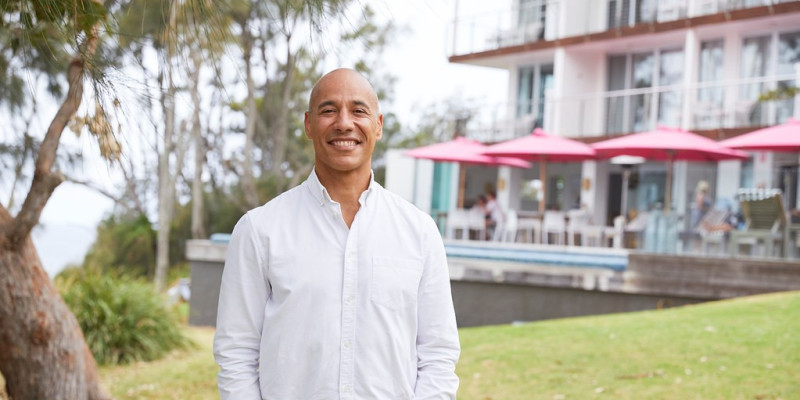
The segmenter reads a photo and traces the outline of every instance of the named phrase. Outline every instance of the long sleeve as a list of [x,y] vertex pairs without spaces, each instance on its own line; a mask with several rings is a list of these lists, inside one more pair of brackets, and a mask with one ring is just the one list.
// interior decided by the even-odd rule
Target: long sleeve
[[417,341],[418,369],[415,393],[415,400],[431,399],[455,399],[459,381],[455,373],[455,368],[460,352],[460,347],[450,287],[449,271],[445,251],[441,237],[432,220],[427,220],[425,230],[427,234],[423,244],[427,247],[423,275],[418,296],[418,326]]
[[266,273],[266,265],[260,251],[263,245],[259,239],[248,214],[239,221],[233,231],[228,248],[221,284],[214,349],[215,358],[220,367],[218,382],[221,399],[252,400],[261,400],[259,383],[259,357],[265,305],[271,293]]

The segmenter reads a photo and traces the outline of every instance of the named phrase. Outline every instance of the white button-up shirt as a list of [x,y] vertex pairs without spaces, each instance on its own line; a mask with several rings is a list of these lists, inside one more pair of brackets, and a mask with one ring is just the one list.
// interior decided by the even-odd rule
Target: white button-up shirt
[[218,383],[222,399],[250,400],[411,399],[454,399],[458,383],[454,370],[460,352],[445,252],[439,231],[430,217],[373,181],[360,197],[360,207],[349,230],[339,208],[313,172],[307,181],[246,214],[236,225],[229,244],[221,286],[214,351],[220,370]]

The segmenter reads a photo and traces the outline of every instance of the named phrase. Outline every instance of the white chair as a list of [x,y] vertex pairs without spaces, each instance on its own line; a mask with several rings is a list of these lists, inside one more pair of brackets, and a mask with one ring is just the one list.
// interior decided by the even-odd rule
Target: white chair
[[474,207],[468,210],[467,221],[467,239],[469,239],[469,235],[473,230],[477,233],[479,241],[486,239],[486,215],[481,208]]
[[528,243],[541,243],[541,233],[542,223],[541,219],[533,217],[521,218],[517,215],[517,231],[521,231],[525,233],[525,238]]
[[575,238],[576,236],[580,237],[580,241],[581,245],[584,245],[584,236],[583,229],[589,225],[590,216],[586,210],[580,209],[576,209],[567,211],[568,220],[566,229],[568,246],[576,246]]
[[516,242],[517,240],[519,227],[517,214],[515,210],[507,210],[505,221],[501,225],[496,228],[493,240],[505,242]]
[[449,239],[456,239],[457,230],[461,232],[461,238],[464,239],[468,238],[469,229],[468,228],[468,211],[464,209],[455,209],[448,213],[446,221],[446,237]]
[[613,228],[605,226],[599,225],[587,225],[582,228],[581,233],[581,246],[603,247],[605,246],[606,232]]
[[565,213],[558,211],[546,211],[543,218],[542,225],[542,244],[550,244],[550,239],[551,235],[555,235],[555,244],[564,245],[565,243],[565,238],[567,230],[566,228]]

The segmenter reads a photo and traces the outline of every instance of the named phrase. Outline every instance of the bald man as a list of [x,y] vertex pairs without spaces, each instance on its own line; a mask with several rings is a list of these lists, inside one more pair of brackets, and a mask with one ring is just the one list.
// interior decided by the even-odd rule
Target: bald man
[[370,159],[376,142],[381,139],[383,119],[374,89],[364,77],[350,69],[337,69],[323,76],[312,90],[305,118],[305,135],[314,143],[315,168],[305,182],[248,213],[236,224],[229,246],[222,279],[214,351],[220,369],[219,386],[222,399],[252,400],[409,399],[455,399],[458,379],[454,371],[460,350],[443,243],[433,220],[409,203],[381,187],[373,178]]

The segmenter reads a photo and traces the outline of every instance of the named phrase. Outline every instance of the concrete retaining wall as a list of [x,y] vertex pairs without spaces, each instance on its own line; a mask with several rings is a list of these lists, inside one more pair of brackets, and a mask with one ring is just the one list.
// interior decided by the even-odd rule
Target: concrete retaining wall
[[459,327],[465,327],[500,324],[506,324],[518,321],[532,321],[590,315],[648,310],[698,303],[704,301],[699,299],[624,293],[577,289],[482,282],[451,281],[454,305]]
[[[585,267],[574,265],[548,265],[509,261],[506,251],[502,260],[492,260],[484,255],[480,258],[448,257],[454,302],[459,326],[463,327],[619,312],[637,311],[695,303],[703,301],[779,291],[800,290],[800,263],[770,259],[693,257],[632,252],[628,255],[624,268],[592,265]],[[189,324],[214,326],[226,244],[192,240],[187,243],[187,257],[191,263],[192,292]],[[612,253],[603,257],[618,257]],[[543,249],[531,248],[532,253]]]
[[622,292],[633,293],[664,294],[709,299],[729,298],[769,292],[800,290],[800,262],[775,259],[762,259],[745,257],[733,258],[694,257],[670,255],[638,253],[629,253],[627,270],[623,273],[624,281]]

